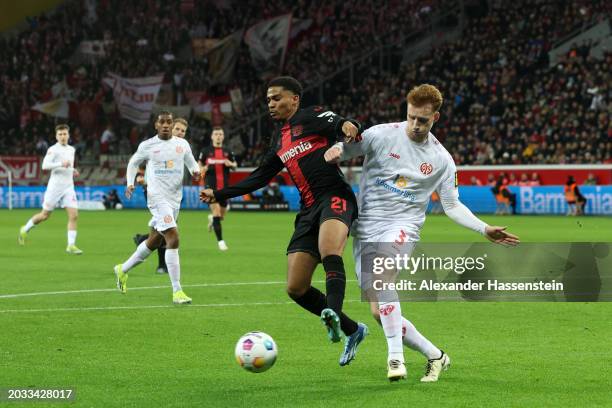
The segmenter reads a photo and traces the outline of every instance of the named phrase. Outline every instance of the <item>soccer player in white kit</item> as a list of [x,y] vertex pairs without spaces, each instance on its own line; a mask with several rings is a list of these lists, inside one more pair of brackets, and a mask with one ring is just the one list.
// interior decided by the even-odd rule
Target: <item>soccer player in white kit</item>
[[[362,288],[367,288],[361,277],[361,262],[363,243],[394,243],[399,254],[411,254],[425,220],[426,207],[434,190],[439,194],[444,211],[452,220],[465,227],[482,234],[490,241],[506,245],[515,245],[519,243],[518,237],[505,231],[505,227],[490,226],[479,219],[459,201],[456,168],[452,157],[430,131],[433,125],[439,118],[443,97],[439,90],[432,85],[424,84],[413,88],[407,96],[408,110],[406,122],[377,125],[366,130],[358,142],[343,145],[336,145],[328,150],[325,157],[328,162],[336,162],[360,155],[365,155],[358,199],[359,216],[353,242],[357,277]],[[393,292],[394,296],[371,303],[372,314],[382,326],[388,343],[388,377],[392,382],[406,377],[402,343],[426,356],[428,361],[422,382],[436,382],[441,371],[450,365],[450,358],[420,333],[413,324],[402,316],[397,294]]]
[[68,216],[67,237],[67,253],[79,255],[83,253],[76,245],[78,210],[78,205],[74,185],[73,177],[80,174],[74,167],[75,150],[73,146],[68,145],[69,135],[69,126],[65,124],[60,124],[55,127],[57,143],[49,148],[43,160],[42,169],[51,171],[49,181],[45,192],[41,211],[28,220],[27,224],[20,228],[18,239],[19,245],[24,245],[27,235],[35,226],[49,218],[52,212],[58,204],[65,208]]
[[122,293],[126,293],[127,285],[128,271],[145,260],[165,239],[166,243],[165,259],[173,291],[173,304],[184,304],[191,303],[191,299],[183,292],[180,282],[180,267],[178,250],[179,244],[179,238],[176,221],[178,217],[182,195],[182,184],[185,166],[195,178],[199,178],[199,167],[192,153],[189,143],[184,138],[172,136],[173,118],[171,113],[162,110],[158,115],[155,125],[158,135],[146,140],[139,145],[136,152],[129,161],[126,176],[127,180],[126,197],[130,198],[134,190],[134,182],[138,167],[143,161],[147,161],[147,205],[152,215],[149,225],[151,227],[149,237],[139,245],[134,253],[123,264],[119,264],[114,267],[116,277],[117,287]]

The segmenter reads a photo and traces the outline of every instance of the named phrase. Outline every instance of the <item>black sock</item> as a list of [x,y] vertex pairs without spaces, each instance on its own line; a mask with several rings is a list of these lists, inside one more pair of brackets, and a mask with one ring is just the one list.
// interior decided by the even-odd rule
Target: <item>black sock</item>
[[320,317],[322,311],[327,307],[326,299],[324,294],[314,287],[310,287],[302,296],[296,296],[290,295],[291,298],[299,305],[303,308]]
[[213,217],[213,227],[217,240],[220,241],[224,238],[222,238],[221,217]]
[[161,268],[167,270],[167,266],[165,260],[166,246],[165,239],[157,250],[158,254],[158,269]]
[[340,319],[341,327],[345,335],[349,336],[356,332],[358,328],[358,324],[342,312],[342,307],[344,299],[346,283],[346,279],[343,261],[341,257],[337,255],[329,255],[322,259],[322,261],[326,274],[326,283],[327,299],[326,297],[327,306],[336,312]]
[[[310,287],[305,294],[300,297],[290,295],[291,298],[299,305],[303,308],[318,316],[320,316],[323,309],[327,308],[327,301],[325,295],[316,288]],[[352,320],[342,312],[339,316],[341,324],[341,328],[345,335],[349,336],[356,332],[358,328],[357,323]]]
[[322,259],[322,263],[326,274],[326,285],[327,305],[339,315],[341,314],[345,292],[346,280],[343,262],[342,258],[337,255],[329,255]]
[[144,235],[136,234],[135,241],[137,246],[139,245],[146,240],[147,240],[148,236],[148,234],[142,234]]

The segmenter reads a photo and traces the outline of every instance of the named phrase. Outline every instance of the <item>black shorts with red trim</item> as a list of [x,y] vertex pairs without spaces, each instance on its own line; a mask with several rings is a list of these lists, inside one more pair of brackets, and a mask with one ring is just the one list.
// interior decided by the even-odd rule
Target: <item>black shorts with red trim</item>
[[331,219],[337,219],[344,223],[350,229],[353,222],[358,217],[357,205],[355,197],[351,192],[332,193],[325,196],[313,204],[311,207],[302,209],[296,216],[294,225],[295,230],[287,249],[287,254],[297,252],[305,252],[309,253],[319,260],[321,259],[318,245],[320,225],[325,221]]

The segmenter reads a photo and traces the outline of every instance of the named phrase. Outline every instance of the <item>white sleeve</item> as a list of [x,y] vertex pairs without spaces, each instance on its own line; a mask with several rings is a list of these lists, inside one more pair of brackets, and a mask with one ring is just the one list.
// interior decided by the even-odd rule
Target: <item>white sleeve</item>
[[130,159],[127,167],[126,176],[127,186],[134,185],[134,181],[137,174],[139,165],[144,161],[148,159],[145,148],[140,144],[136,152]]
[[62,162],[60,161],[56,161],[56,156],[51,148],[49,148],[43,160],[42,165],[42,169],[45,170],[51,170],[62,167]]
[[444,210],[445,214],[455,222],[462,226],[484,235],[487,224],[478,218],[463,204],[459,200],[456,166],[449,156],[450,163],[447,168],[447,171],[444,178],[437,189],[440,197],[440,201]]
[[343,150],[341,161],[347,160],[356,157],[365,155],[371,151],[374,138],[376,137],[371,127],[361,134],[361,140],[351,143],[341,143],[335,144],[341,146]]
[[184,159],[185,165],[188,169],[190,173],[192,175],[196,172],[200,172],[200,168],[194,157],[190,146],[189,143],[186,143],[187,147],[185,151]]

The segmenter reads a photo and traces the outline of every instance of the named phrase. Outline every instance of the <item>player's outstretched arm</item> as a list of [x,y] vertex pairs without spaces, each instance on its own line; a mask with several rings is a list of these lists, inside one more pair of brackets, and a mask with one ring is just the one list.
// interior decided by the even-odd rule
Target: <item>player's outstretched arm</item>
[[284,166],[281,160],[275,153],[271,152],[266,157],[263,163],[247,177],[238,183],[220,190],[214,191],[210,189],[205,189],[200,192],[200,197],[201,201],[209,203],[211,202],[220,201],[247,194],[265,186],[277,173],[281,171]]

